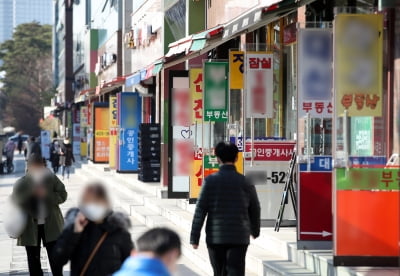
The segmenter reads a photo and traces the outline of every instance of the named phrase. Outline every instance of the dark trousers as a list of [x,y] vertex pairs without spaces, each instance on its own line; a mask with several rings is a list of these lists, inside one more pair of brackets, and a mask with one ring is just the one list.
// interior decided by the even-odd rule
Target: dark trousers
[[245,258],[248,246],[249,245],[231,245],[227,244],[215,245],[211,245],[207,245],[209,254],[210,261],[214,272],[214,276],[245,276]]
[[40,244],[42,240],[48,255],[50,267],[53,274],[53,276],[62,276],[62,267],[57,267],[54,262],[53,255],[52,251],[56,243],[56,241],[46,243],[44,232],[44,225],[38,225],[38,246],[25,246],[27,254],[29,271],[30,276],[43,276],[43,271],[42,271],[40,254],[41,248]]

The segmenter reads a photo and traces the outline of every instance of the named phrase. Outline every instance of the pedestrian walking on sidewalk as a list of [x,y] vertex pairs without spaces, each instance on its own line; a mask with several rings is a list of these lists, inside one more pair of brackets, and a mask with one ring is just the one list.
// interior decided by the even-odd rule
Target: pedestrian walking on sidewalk
[[70,209],[66,216],[65,228],[58,241],[54,251],[54,257],[58,266],[62,267],[70,260],[71,271],[70,276],[77,276],[92,275],[101,276],[110,275],[119,269],[126,258],[129,257],[133,247],[130,234],[128,231],[131,226],[130,218],[123,213],[112,211],[110,201],[105,188],[101,183],[94,183],[89,185],[85,188],[78,208]]
[[133,252],[132,256],[126,260],[120,270],[113,275],[115,276],[170,276],[176,269],[176,264],[181,254],[181,242],[179,236],[173,231],[166,228],[154,228],[143,234],[137,241],[137,251]]
[[64,185],[51,171],[44,167],[43,161],[42,157],[34,154],[28,158],[28,169],[27,174],[18,180],[13,189],[12,198],[15,203],[23,210],[27,217],[26,227],[18,239],[17,244],[20,246],[25,246],[27,254],[29,271],[31,276],[43,276],[40,254],[41,246],[42,241],[47,251],[51,270],[54,276],[62,276],[62,270],[58,269],[54,264],[54,260],[52,256],[54,246],[63,228],[63,217],[60,210],[59,205],[65,201],[67,197],[67,193]]
[[58,141],[57,140],[53,140],[52,144],[50,146],[50,160],[52,167],[54,173],[57,174],[59,170],[60,164],[60,156],[61,148]]
[[[36,155],[38,157],[42,158],[42,153],[40,144],[36,141],[36,138],[32,136],[31,138],[30,136],[30,142],[28,146],[28,147],[27,157],[28,161],[31,155]],[[43,163],[43,160],[42,161]]]
[[69,179],[70,173],[70,169],[72,165],[73,162],[75,162],[75,159],[73,153],[73,149],[69,139],[64,139],[63,144],[61,147],[60,158],[60,164],[62,168],[62,175],[63,181],[65,178],[65,171],[67,175],[67,179]]
[[215,276],[245,276],[245,259],[246,253],[250,240],[250,236],[258,238],[260,230],[260,206],[254,185],[241,174],[237,172],[234,164],[237,160],[238,153],[238,149],[236,145],[222,142],[215,147],[215,153],[220,164],[219,171],[205,178],[197,203],[193,220],[190,241],[194,249],[198,249],[201,230],[204,222],[207,216],[206,229],[206,241],[210,260]]

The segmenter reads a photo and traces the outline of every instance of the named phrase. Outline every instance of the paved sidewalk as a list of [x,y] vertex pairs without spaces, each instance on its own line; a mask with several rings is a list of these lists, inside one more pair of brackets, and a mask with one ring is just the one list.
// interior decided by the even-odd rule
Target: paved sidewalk
[[[14,162],[16,170],[13,174],[5,175],[0,175],[0,262],[0,276],[11,275],[29,275],[28,270],[25,248],[16,246],[16,240],[10,239],[4,231],[3,220],[4,215],[3,212],[6,199],[11,194],[13,185],[17,179],[23,175],[25,171],[25,162],[22,155],[16,155]],[[62,212],[65,213],[69,208],[77,206],[80,193],[87,180],[76,174],[72,173],[70,179],[64,181],[68,194],[68,198],[66,202],[61,205]],[[183,257],[180,261],[178,268],[177,275],[182,276],[189,276],[206,275],[191,262]],[[133,241],[141,234],[148,229],[145,225],[131,218],[133,226],[131,232]],[[121,199],[119,194],[110,189],[112,193],[111,195],[114,203],[114,207],[118,210],[122,210],[120,205]],[[48,267],[48,263],[46,251],[42,249],[42,266],[46,272],[45,275],[50,275]],[[69,275],[69,265],[64,266],[64,275]]]

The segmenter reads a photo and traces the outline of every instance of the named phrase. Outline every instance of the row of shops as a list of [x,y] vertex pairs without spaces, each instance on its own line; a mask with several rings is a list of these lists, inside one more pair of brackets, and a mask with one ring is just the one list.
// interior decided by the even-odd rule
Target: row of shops
[[[149,165],[154,151],[154,174],[159,173],[158,178],[152,178],[168,188],[168,198],[185,198],[194,203],[199,193],[204,177],[218,170],[218,163],[213,153],[213,146],[220,141],[230,141],[237,144],[240,151],[236,169],[253,179],[261,204],[263,225],[272,225],[277,218],[289,163],[294,157],[297,163],[297,202],[295,207],[288,203],[283,218],[286,225],[297,225],[299,248],[313,249],[334,248],[334,265],[368,265],[397,266],[399,261],[400,175],[398,164],[398,151],[399,91],[393,84],[393,71],[395,51],[395,20],[399,20],[400,11],[393,9],[379,10],[375,7],[331,8],[330,12],[307,14],[305,5],[315,2],[287,0],[268,6],[259,6],[244,13],[231,21],[185,37],[169,44],[166,54],[136,72],[130,72],[76,93],[70,119],[75,152],[97,163],[103,163],[120,173],[143,173],[143,148],[150,148]],[[93,62],[91,71],[95,72],[97,64]],[[127,43],[136,43],[133,38]]]

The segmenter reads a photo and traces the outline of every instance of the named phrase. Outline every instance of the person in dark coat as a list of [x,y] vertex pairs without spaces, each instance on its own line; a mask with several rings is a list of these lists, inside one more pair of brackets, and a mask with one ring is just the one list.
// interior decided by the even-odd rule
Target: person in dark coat
[[54,260],[52,257],[53,250],[56,241],[63,229],[64,221],[59,207],[67,198],[67,193],[64,185],[51,171],[44,167],[42,158],[33,154],[29,157],[27,174],[18,180],[13,188],[12,197],[13,201],[22,209],[27,216],[27,225],[17,241],[17,245],[21,246],[25,246],[27,254],[29,271],[31,276],[39,276],[43,275],[40,258],[41,243],[42,241],[48,253],[50,266],[54,276],[62,276],[62,270],[58,269],[54,264]]
[[62,177],[64,181],[65,171],[67,174],[67,179],[69,179],[70,173],[70,168],[75,160],[73,153],[73,149],[69,139],[65,139],[61,148],[60,157],[60,164],[62,168]]
[[56,140],[54,140],[50,146],[50,160],[53,170],[54,173],[57,174],[60,166],[60,156],[61,148],[58,141]]
[[21,134],[18,134],[17,141],[17,147],[20,155],[22,153],[23,143],[23,139]]
[[[127,257],[130,256],[133,246],[128,228],[132,227],[128,216],[119,212],[112,211],[106,190],[101,183],[94,183],[87,186],[84,191],[81,200],[79,209],[75,208],[68,211],[66,218],[65,228],[59,239],[53,252],[57,266],[63,267],[70,260],[71,271],[70,276],[89,275],[103,276],[110,275],[119,269]],[[88,258],[93,255],[92,261]],[[93,250],[98,247],[97,251]]]
[[198,248],[201,230],[204,222],[207,216],[206,229],[206,241],[211,263],[215,276],[241,276],[245,275],[245,259],[246,253],[250,240],[250,236],[257,238],[260,232],[260,206],[254,185],[241,174],[237,172],[234,164],[237,160],[238,152],[238,148],[233,144],[228,144],[221,142],[215,148],[215,153],[220,164],[221,165],[219,171],[205,178],[197,203],[193,220],[190,241],[194,249]]
[[36,155],[38,157],[42,158],[42,153],[40,144],[36,141],[36,138],[32,136],[30,139],[30,142],[28,146],[28,151],[27,158],[29,161],[29,157],[32,155]]

